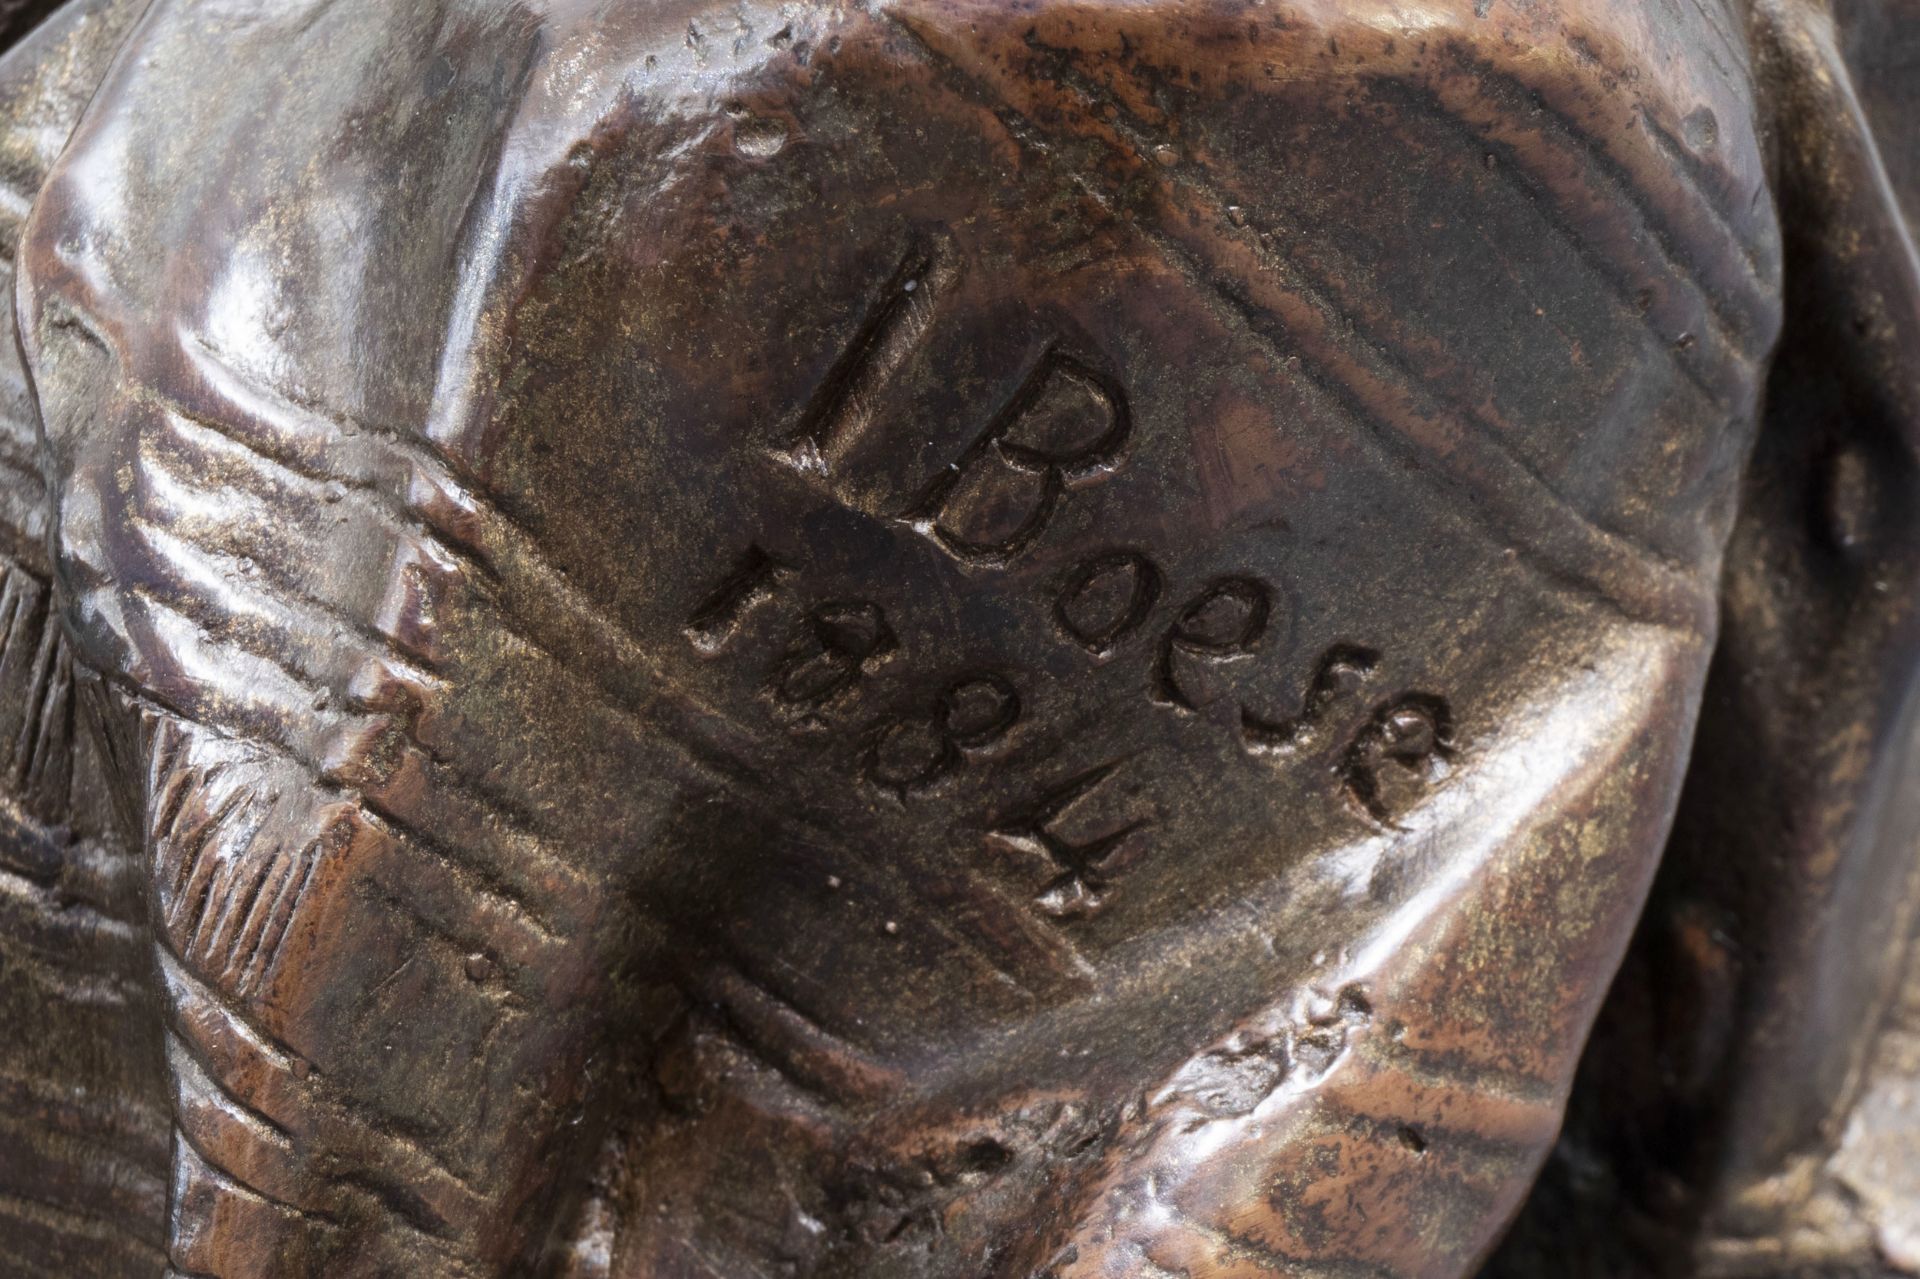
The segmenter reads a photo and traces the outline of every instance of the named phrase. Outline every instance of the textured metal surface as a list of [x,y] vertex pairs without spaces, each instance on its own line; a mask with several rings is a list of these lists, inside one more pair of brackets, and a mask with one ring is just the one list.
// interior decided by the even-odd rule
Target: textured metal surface
[[[1771,1195],[1788,1163],[1838,1151],[1843,1095],[1897,1114],[1911,1059],[1873,1028],[1895,994],[1913,899],[1905,775],[1913,593],[1912,247],[1869,130],[1903,118],[1899,5],[1842,14],[1892,68],[1854,98],[1824,10],[1726,0],[687,3],[105,0],[71,7],[1,66],[0,155],[17,202],[22,396],[9,415],[2,712],[16,717],[0,978],[38,1033],[1,1048],[0,1223],[25,1239],[0,1270],[194,1275],[1447,1276],[1473,1273],[1527,1197],[1671,829],[1674,851],[1600,1038],[1567,1142],[1501,1268],[1525,1275],[1560,1232],[1618,1266],[1876,1265],[1904,1192],[1859,1142],[1834,1167],[1869,1214],[1772,1252],[1817,1198]],[[1607,1169],[1606,1194],[1571,1183],[1580,1159]]]
[[1906,4],[1758,5],[1753,19],[1786,253],[1787,323],[1771,366],[1766,411],[1723,576],[1720,637],[1686,794],[1655,894],[1590,1055],[1554,1182],[1586,1175],[1586,1213],[1545,1205],[1519,1232],[1564,1242],[1573,1225],[1626,1256],[1595,1273],[1770,1275],[1829,1267],[1843,1273],[1920,1272],[1920,1057],[1913,1038],[1920,977],[1908,955],[1920,893],[1920,759],[1915,758],[1914,659],[1920,648],[1920,379],[1920,270],[1910,228],[1919,209],[1920,6]]

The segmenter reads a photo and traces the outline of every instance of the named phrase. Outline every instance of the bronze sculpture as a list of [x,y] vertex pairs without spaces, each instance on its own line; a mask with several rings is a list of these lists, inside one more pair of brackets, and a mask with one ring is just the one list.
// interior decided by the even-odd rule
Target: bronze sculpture
[[[1547,1170],[1491,1274],[1902,1274],[1920,1268],[1912,906],[1916,493],[1920,16],[1905,0],[1425,0],[887,0],[883,3],[529,0],[71,0],[0,63],[0,143],[22,366],[7,414],[0,700],[9,755],[0,959],[13,1034],[0,1043],[0,1264],[30,1274],[1257,1276],[1474,1274]],[[1637,921],[1639,932],[1574,1087],[1574,1070]]]

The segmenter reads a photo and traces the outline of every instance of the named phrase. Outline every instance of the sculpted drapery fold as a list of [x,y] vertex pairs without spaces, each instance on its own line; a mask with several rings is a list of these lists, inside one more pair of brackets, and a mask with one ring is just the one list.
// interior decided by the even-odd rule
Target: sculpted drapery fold
[[[1674,844],[1545,1193],[1615,1115],[1689,1136],[1617,1167],[1619,1246],[1743,1266],[1850,1186],[1834,1256],[1888,1252],[1899,1189],[1851,1168],[1834,1124],[1873,1073],[1912,915],[1904,692],[1912,665],[1915,266],[1887,141],[1899,77],[1851,79],[1847,31],[1920,32],[1900,6],[1499,0],[613,4],[574,0],[81,0],[0,62],[22,383],[6,419],[0,715],[15,747],[0,854],[0,951],[37,1042],[0,1049],[20,1157],[0,1157],[0,1217],[23,1232],[27,1274],[84,1254],[115,1273],[1024,1276],[1470,1275],[1499,1241],[1555,1143],[1579,1058],[1673,832]],[[1673,973],[1700,984],[1698,1028],[1643,1014]],[[1698,1192],[1663,1218],[1650,1185],[1673,1171]],[[1779,1174],[1833,1156],[1837,1170],[1782,1191]],[[1681,1082],[1637,1062],[1710,1057]]]

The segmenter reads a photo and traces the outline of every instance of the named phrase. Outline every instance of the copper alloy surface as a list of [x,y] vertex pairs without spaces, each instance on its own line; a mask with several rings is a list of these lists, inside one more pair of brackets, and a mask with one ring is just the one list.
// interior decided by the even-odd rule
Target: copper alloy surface
[[1920,997],[1914,672],[1920,639],[1920,10],[1914,0],[0,0],[0,266],[11,285],[0,419],[0,1275],[1163,1278],[1899,1276],[1920,1273]]

